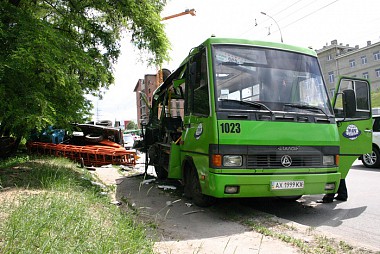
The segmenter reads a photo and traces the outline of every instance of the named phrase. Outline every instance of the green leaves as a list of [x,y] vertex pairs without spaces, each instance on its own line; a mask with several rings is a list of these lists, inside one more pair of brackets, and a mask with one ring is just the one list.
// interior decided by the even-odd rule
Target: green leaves
[[86,94],[97,94],[99,90],[108,88],[114,81],[113,72],[113,66],[120,54],[120,32],[127,29],[133,34],[132,42],[142,51],[149,54],[148,63],[159,64],[168,59],[167,53],[170,45],[161,22],[160,13],[165,3],[164,0],[51,0],[16,1],[1,1],[0,6],[0,73],[0,135],[9,132],[16,136],[26,135],[34,128],[41,129],[51,125],[65,126],[73,122],[83,122],[88,116],[92,106],[86,98]]

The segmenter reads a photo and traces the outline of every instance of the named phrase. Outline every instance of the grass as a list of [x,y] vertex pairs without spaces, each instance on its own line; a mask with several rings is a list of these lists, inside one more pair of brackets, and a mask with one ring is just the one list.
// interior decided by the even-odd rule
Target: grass
[[380,106],[380,91],[376,91],[378,92],[372,92],[371,94],[371,98],[372,108],[379,108]]
[[110,204],[109,196],[101,195],[102,190],[99,186],[91,184],[93,180],[90,174],[67,160],[60,158],[51,158],[33,159],[26,157],[20,157],[0,162],[0,253],[153,253],[153,242],[146,237],[147,228],[138,223],[133,214],[126,214],[121,212],[118,207]]

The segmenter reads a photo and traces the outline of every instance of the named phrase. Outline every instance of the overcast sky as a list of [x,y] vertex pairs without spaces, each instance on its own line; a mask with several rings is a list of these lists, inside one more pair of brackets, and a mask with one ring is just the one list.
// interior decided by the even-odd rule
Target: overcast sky
[[[262,1],[256,0],[168,0],[167,5],[162,13],[162,17],[182,12],[186,9],[195,9],[196,16],[187,15],[163,21],[167,35],[171,43],[170,62],[162,64],[164,68],[174,71],[186,56],[191,48],[197,46],[212,35],[219,37],[227,37],[280,42],[281,35],[278,26],[280,27],[284,43],[305,47],[311,47],[316,50],[330,44],[332,40],[337,39],[339,43],[346,45],[364,47],[369,39],[373,43],[380,41],[380,17],[379,13],[380,1],[374,0],[269,0]],[[148,66],[139,60],[143,56],[129,43],[130,39],[127,34],[122,42],[122,54],[115,68],[115,82],[105,94],[102,100],[94,99],[94,119],[118,121],[130,120],[137,121],[135,93],[133,91],[138,79],[143,78],[145,74],[155,74],[156,68]],[[277,24],[267,16],[260,13],[264,12],[275,20]]]

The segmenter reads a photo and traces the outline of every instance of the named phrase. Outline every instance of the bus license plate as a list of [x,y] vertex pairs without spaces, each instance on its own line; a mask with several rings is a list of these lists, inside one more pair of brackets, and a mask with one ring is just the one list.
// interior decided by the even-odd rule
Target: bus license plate
[[271,190],[275,190],[290,189],[303,189],[304,187],[304,181],[272,181],[271,184]]

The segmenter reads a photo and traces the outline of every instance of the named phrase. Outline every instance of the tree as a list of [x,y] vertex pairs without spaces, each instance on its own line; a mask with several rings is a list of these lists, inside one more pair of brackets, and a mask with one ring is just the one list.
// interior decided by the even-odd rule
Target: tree
[[160,65],[164,61],[169,59],[167,53],[170,46],[160,21],[160,13],[167,0],[7,0],[3,0],[0,4],[0,129],[0,137],[6,135],[12,135],[20,140],[22,136],[26,136],[34,129],[40,130],[50,125],[67,127],[74,122],[82,122],[89,117],[92,106],[91,102],[85,97],[88,93],[97,96],[101,88],[107,89],[114,81],[113,68],[120,54],[120,35],[122,31],[130,32],[132,36],[132,43],[139,49],[148,53],[147,58],[148,63]]
[[131,121],[127,124],[126,129],[129,130],[134,130],[138,129],[138,128],[137,124],[133,121]]

